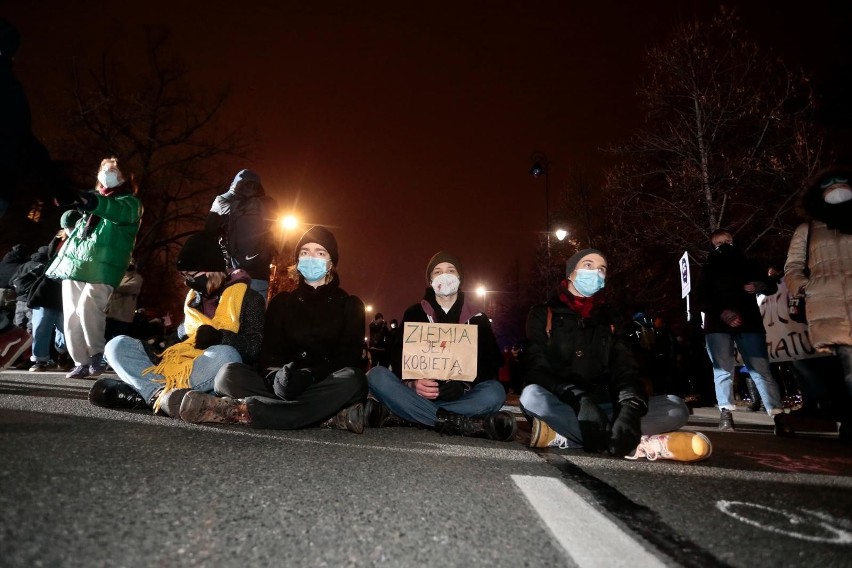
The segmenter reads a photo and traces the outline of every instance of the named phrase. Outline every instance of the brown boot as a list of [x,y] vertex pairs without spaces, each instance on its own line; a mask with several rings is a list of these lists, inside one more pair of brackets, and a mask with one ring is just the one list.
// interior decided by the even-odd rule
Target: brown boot
[[357,403],[339,411],[335,416],[327,420],[321,424],[322,428],[338,429],[345,430],[358,434],[363,434],[365,425],[364,406],[362,403]]
[[228,397],[220,397],[195,391],[191,391],[183,397],[179,413],[182,420],[189,423],[214,423],[237,424],[250,424],[250,416],[245,401]]

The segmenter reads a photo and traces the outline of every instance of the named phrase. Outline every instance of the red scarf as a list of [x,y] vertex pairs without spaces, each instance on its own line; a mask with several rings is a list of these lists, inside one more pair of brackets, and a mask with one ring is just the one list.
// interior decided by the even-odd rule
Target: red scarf
[[560,283],[559,298],[561,301],[572,309],[583,318],[588,318],[595,307],[603,303],[603,298],[601,294],[596,294],[590,297],[574,296],[568,289],[568,281],[564,280]]

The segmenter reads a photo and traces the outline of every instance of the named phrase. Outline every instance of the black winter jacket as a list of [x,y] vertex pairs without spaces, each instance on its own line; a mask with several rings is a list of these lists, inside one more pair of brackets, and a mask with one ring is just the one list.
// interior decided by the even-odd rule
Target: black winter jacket
[[260,371],[265,375],[292,362],[295,369],[308,368],[318,382],[337,371],[347,367],[361,368],[361,364],[365,327],[365,309],[362,300],[343,291],[337,279],[315,289],[301,280],[296,290],[277,294],[267,308],[265,328],[260,361]]
[[[596,306],[592,311],[589,318],[583,318],[555,295],[547,303],[534,306],[529,313],[526,326],[527,343],[526,352],[526,381],[531,384],[537,384],[553,392],[556,386],[566,383],[576,396],[591,396],[596,403],[610,403],[615,404],[631,399],[639,399],[647,405],[647,395],[639,374],[637,364],[628,343],[614,331],[618,319],[607,303]],[[548,308],[551,313],[551,327],[549,336],[547,332]]]

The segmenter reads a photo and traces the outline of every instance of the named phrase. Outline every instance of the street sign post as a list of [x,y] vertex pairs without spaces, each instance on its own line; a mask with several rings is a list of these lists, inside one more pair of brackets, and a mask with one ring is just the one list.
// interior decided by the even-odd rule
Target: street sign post
[[689,301],[689,294],[691,290],[691,285],[688,254],[688,251],[685,251],[679,261],[679,268],[682,294],[682,298],[686,298],[686,311],[687,321],[691,321],[691,317]]

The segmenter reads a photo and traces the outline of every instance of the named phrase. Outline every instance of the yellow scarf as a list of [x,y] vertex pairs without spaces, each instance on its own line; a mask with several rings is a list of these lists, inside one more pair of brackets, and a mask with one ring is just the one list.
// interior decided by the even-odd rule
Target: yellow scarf
[[197,329],[202,325],[211,325],[217,329],[237,333],[239,329],[239,319],[243,299],[248,287],[244,282],[229,286],[225,289],[212,319],[190,305],[198,294],[191,289],[186,298],[184,310],[185,316],[184,325],[185,331],[188,335],[187,339],[166,349],[159,364],[146,368],[142,374],[155,373],[164,377],[153,382],[164,383],[164,393],[176,389],[190,387],[189,381],[194,360],[205,351],[195,348],[195,337]]

